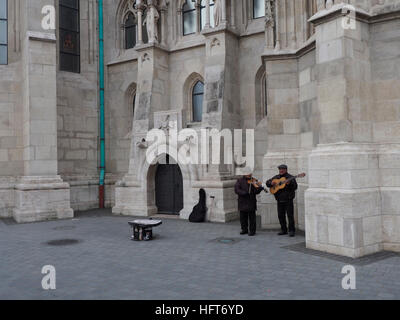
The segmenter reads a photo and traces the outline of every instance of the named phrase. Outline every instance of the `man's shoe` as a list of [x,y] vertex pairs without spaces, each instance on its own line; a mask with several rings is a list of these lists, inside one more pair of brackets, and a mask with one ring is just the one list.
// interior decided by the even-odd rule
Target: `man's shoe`
[[290,232],[289,235],[291,237],[295,237],[295,232]]
[[240,235],[243,235],[248,234],[248,231],[243,231],[243,229],[240,233]]
[[279,236],[286,235],[289,233],[285,232],[282,231],[278,233]]
[[255,233],[250,233],[247,235],[251,236],[255,236]]

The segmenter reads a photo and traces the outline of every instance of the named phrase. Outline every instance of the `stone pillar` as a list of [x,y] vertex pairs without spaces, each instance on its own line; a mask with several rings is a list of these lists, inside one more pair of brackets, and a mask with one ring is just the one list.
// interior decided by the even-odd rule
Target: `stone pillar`
[[[301,148],[299,95],[299,77],[298,72],[299,68],[298,61],[295,57],[289,59],[285,57],[279,59],[274,55],[263,57],[265,66],[266,74],[269,83],[274,83],[268,89],[268,121],[267,130],[268,136],[266,149],[268,152],[264,155],[263,162],[263,182],[278,174],[277,166],[283,163],[288,165],[290,173],[294,174],[299,172],[298,165],[298,159],[301,155],[300,150]],[[280,227],[277,212],[277,206],[275,198],[270,194],[262,197],[258,206],[263,228],[270,229],[279,229]],[[300,222],[297,218],[297,203],[299,195],[299,189],[295,203],[295,211],[296,223]]]
[[235,9],[236,1],[231,1],[230,4],[231,11],[230,18],[231,19],[230,24],[233,29],[237,28],[236,27],[236,20]]
[[167,41],[167,31],[168,25],[166,17],[167,7],[165,3],[166,2],[164,2],[160,9],[161,13],[161,44],[162,46],[166,46]]
[[272,1],[268,1],[266,2],[265,15],[265,33],[266,49],[273,49],[274,47],[274,27],[276,24],[276,17],[274,13],[274,9],[275,5]]
[[73,211],[70,207],[70,189],[69,184],[62,181],[61,177],[57,175],[57,127],[56,48],[56,39],[54,31],[41,29],[41,23],[42,17],[41,8],[49,2],[44,0],[42,1],[26,1],[21,4],[21,11],[24,16],[24,23],[22,29],[22,77],[23,141],[24,153],[23,157],[24,165],[24,175],[20,177],[15,186],[15,205],[13,216],[17,222],[30,222],[58,218],[73,218]]
[[211,28],[210,27],[210,0],[206,0],[206,22],[204,28],[205,29]]
[[296,31],[297,33],[296,26],[296,1],[292,1],[290,5],[290,12],[291,28],[290,32],[291,32],[290,42],[290,46],[293,50],[294,49],[297,47],[297,38]]
[[221,0],[222,14],[221,24],[224,25],[228,24],[227,23],[227,9],[226,0]]
[[280,25],[281,21],[279,12],[279,4],[277,1],[275,4],[275,15],[276,33],[276,39],[275,50],[278,51],[281,49],[281,29]]
[[309,158],[309,187],[305,195],[305,209],[306,239],[307,247],[355,258],[383,249],[382,236],[381,198],[379,184],[377,147],[372,142],[372,133],[371,114],[372,102],[370,85],[371,81],[371,69],[367,42],[369,38],[369,25],[364,22],[367,14],[357,10],[357,20],[353,28],[344,27],[342,9],[340,5],[326,10],[326,13],[314,16],[311,20],[316,26],[316,48],[318,92],[318,106],[321,121],[318,147],[313,150]]
[[144,6],[142,2],[142,0],[138,0],[137,5],[138,23],[138,40],[137,45],[139,45],[143,44],[143,12]]
[[122,180],[117,183],[115,189],[115,205],[112,210],[114,214],[141,216],[149,216],[157,213],[157,207],[155,206],[154,187],[154,176],[148,176],[149,165],[146,160],[147,147],[138,147],[138,143],[145,139],[148,131],[154,128],[154,113],[160,111],[164,111],[169,104],[168,97],[168,75],[169,71],[168,58],[168,52],[156,45],[147,45],[137,49],[139,54],[138,63],[138,78],[140,81],[137,85],[136,95],[135,118],[133,121],[131,141],[131,147],[128,174],[124,176]]
[[182,9],[180,6],[177,11],[178,19],[178,39],[183,36],[183,28],[182,24],[183,14]]

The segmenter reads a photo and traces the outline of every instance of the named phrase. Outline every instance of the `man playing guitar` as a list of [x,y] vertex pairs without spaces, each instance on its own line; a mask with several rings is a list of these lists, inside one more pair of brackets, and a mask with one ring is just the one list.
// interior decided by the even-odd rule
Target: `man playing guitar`
[[281,165],[278,167],[279,171],[279,175],[275,176],[266,182],[267,187],[271,188],[275,187],[279,183],[275,180],[289,180],[283,183],[284,187],[280,187],[278,191],[274,194],[276,201],[277,199],[278,216],[281,227],[281,232],[277,235],[284,235],[288,234],[288,231],[286,219],[286,215],[287,213],[289,224],[289,236],[294,238],[295,234],[295,230],[294,209],[293,201],[295,197],[295,191],[297,190],[298,186],[295,178],[287,172],[288,168],[286,165]]

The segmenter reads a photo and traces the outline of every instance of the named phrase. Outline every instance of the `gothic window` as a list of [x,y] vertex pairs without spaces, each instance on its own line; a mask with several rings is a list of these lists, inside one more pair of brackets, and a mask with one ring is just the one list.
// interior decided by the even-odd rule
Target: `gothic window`
[[194,33],[197,31],[197,23],[195,2],[192,0],[186,0],[182,8],[183,24],[183,35],[186,35]]
[[263,111],[262,109],[263,115],[263,116],[267,116],[268,114],[268,104],[267,87],[267,79],[266,74],[265,72],[262,78],[262,84],[261,82],[262,88],[262,105]]
[[0,65],[4,65],[8,63],[8,48],[7,44],[8,40],[8,34],[7,13],[7,0],[0,0]]
[[195,122],[201,122],[202,120],[203,104],[204,86],[203,82],[199,81],[197,81],[197,82],[193,88],[192,95],[192,121]]
[[255,77],[255,109],[256,123],[258,123],[264,119],[268,114],[269,110],[268,109],[268,79],[265,65],[262,65],[258,70]]
[[265,16],[265,0],[253,0],[253,17],[254,19],[259,18]]
[[79,0],[60,0],[59,5],[59,22],[60,44],[60,70],[65,71],[80,73],[80,29]]
[[135,113],[135,109],[136,97],[136,92],[133,97],[133,110],[132,108],[133,112],[132,114],[134,118]]
[[136,43],[136,35],[137,23],[135,17],[133,13],[129,12],[126,18],[124,26],[125,30],[125,49],[129,49],[135,47]]
[[[206,0],[202,0],[200,8],[200,10],[201,30],[203,30],[206,23]],[[212,0],[210,0],[210,27],[215,27],[214,14],[214,1]]]

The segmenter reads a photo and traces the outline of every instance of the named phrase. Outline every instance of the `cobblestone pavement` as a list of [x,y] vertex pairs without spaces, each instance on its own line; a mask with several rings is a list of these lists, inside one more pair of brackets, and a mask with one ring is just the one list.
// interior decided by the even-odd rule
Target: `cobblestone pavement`
[[[175,219],[163,219],[163,224],[155,230],[156,240],[148,242],[130,242],[130,217],[113,217],[108,210],[77,214],[78,219],[16,225],[7,220],[0,220],[0,299],[239,299],[400,299],[400,255],[394,254],[369,259],[360,264],[355,261],[357,290],[343,290],[341,286],[342,279],[345,275],[341,273],[342,268],[348,261],[321,255],[310,254],[305,250],[290,250],[299,247],[306,240],[300,235],[293,238],[279,237],[273,231],[259,231],[256,237],[240,236],[238,222],[226,224],[195,224]],[[56,269],[56,290],[46,291],[41,288],[41,270],[44,265],[53,265]],[[81,241],[76,244],[65,246],[50,246],[46,242],[61,239],[73,239]],[[217,242],[217,238],[233,238],[234,242]]]

